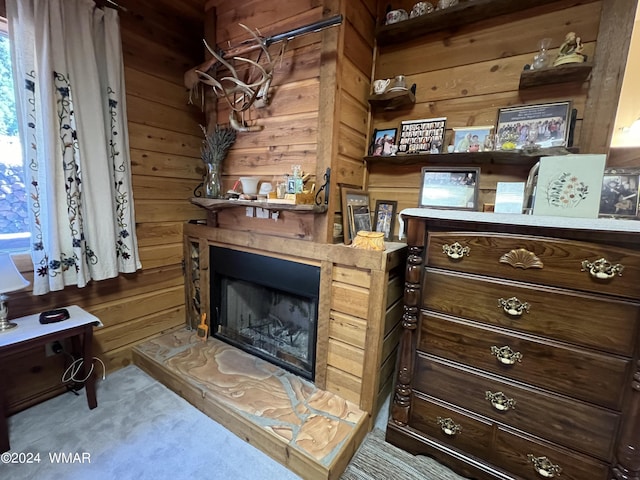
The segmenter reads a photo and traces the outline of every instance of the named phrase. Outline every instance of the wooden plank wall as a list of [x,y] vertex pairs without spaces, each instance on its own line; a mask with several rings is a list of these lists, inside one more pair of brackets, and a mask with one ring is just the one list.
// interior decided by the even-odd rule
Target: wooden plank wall
[[[208,15],[215,15],[215,43],[220,46],[237,44],[249,36],[238,24],[258,29],[266,36],[308,24],[336,14],[343,14],[342,26],[298,38],[287,45],[284,56],[274,70],[270,103],[266,108],[250,110],[249,121],[265,127],[259,132],[239,133],[235,144],[230,151],[223,167],[223,190],[229,189],[241,175],[256,175],[275,184],[285,174],[291,173],[293,165],[300,164],[304,172],[312,175],[309,182],[321,186],[327,166],[332,168],[330,210],[326,215],[313,215],[282,211],[277,221],[247,217],[245,208],[228,209],[220,212],[217,219],[220,227],[239,230],[257,230],[277,236],[305,239],[320,242],[331,242],[334,218],[340,210],[339,184],[362,186],[364,181],[363,151],[366,143],[368,106],[366,101],[372,64],[375,0],[324,0],[290,0],[285,10],[275,1],[253,0],[244,1],[240,10],[237,0],[209,0],[205,6]],[[220,99],[217,103],[217,123],[228,126],[229,106]],[[269,50],[275,54],[280,46],[275,45]]]
[[[182,270],[182,225],[186,220],[205,217],[203,210],[189,203],[194,187],[201,181],[202,171],[199,153],[201,134],[198,124],[204,122],[200,108],[188,105],[183,80],[184,71],[203,60],[202,42],[204,0],[118,0],[119,4],[128,10],[120,12],[127,94],[127,106],[138,241],[143,269],[137,273],[95,283],[81,289],[73,287],[43,296],[33,296],[29,289],[12,294],[10,300],[10,316],[16,317],[76,303],[99,317],[105,327],[95,331],[94,351],[107,365],[108,371],[119,368],[131,361],[130,349],[133,345],[151,336],[184,324],[184,282]],[[46,358],[43,350],[28,353],[12,361],[9,368],[9,411],[14,412],[60,392],[60,379],[64,370],[64,356]],[[29,258],[19,258],[17,263],[25,276],[32,282],[33,276]]]
[[[432,33],[410,42],[378,48],[373,78],[391,78],[399,74],[407,75],[407,84],[417,83],[416,105],[393,111],[376,112],[372,117],[372,129],[400,127],[400,121],[445,116],[447,120],[446,146],[451,143],[452,128],[475,125],[496,125],[498,108],[515,105],[571,100],[577,110],[576,141],[580,137],[589,85],[563,84],[543,86],[520,92],[517,87],[524,64],[531,63],[541,37],[552,37],[551,54],[555,54],[568,31],[576,31],[584,42],[586,54],[593,60],[599,28],[602,1],[562,1],[550,6],[542,6],[514,14],[501,16],[455,30]],[[393,165],[390,161],[369,166],[367,184],[373,205],[377,199],[398,200],[398,210],[417,206],[421,165]],[[528,174],[528,167],[482,165],[479,203],[494,203],[496,181],[525,181]],[[403,1],[393,5],[410,11],[414,1]],[[379,2],[379,11],[383,12],[387,2]],[[452,165],[457,165],[452,156]]]

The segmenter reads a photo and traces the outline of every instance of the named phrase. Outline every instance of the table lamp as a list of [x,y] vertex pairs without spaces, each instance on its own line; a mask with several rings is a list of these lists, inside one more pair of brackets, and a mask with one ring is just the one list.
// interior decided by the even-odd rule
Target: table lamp
[[0,254],[0,332],[11,329],[18,324],[7,321],[8,311],[7,301],[8,297],[5,293],[22,289],[30,284],[18,271],[9,254]]

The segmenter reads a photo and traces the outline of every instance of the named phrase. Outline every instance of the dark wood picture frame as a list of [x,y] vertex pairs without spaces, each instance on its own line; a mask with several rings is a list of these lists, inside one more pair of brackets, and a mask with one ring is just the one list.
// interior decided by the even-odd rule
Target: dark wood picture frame
[[480,167],[422,167],[422,176],[418,206],[441,209],[478,210],[478,202]]
[[640,219],[640,168],[605,168],[600,199],[599,216],[601,218]]
[[363,230],[368,231],[372,231],[371,224],[370,199],[368,191],[360,189],[341,187],[342,208],[343,228],[344,243],[348,245],[352,242],[356,235],[357,231]]
[[[369,155],[374,156],[390,156],[393,152],[391,147],[396,146],[397,128],[389,128],[385,129],[374,129],[372,137],[372,141],[369,150]],[[389,139],[388,141],[384,140],[386,135]]]
[[375,232],[384,232],[384,241],[391,241],[393,238],[395,222],[395,218],[397,209],[397,201],[385,200],[377,200],[375,206],[374,214],[375,224]]
[[572,119],[572,102],[568,100],[559,102],[514,106],[499,109],[496,130],[495,150],[519,150],[523,148],[544,148],[568,146]]

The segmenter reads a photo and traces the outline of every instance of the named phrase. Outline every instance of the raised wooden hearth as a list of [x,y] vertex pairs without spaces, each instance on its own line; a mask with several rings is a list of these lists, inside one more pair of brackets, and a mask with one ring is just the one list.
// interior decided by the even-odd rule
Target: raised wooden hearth
[[153,339],[137,346],[133,351],[134,363],[231,431],[305,479],[338,479],[367,432],[368,415],[354,404],[334,394],[317,388],[310,382],[214,338],[203,341],[191,330],[185,328]]

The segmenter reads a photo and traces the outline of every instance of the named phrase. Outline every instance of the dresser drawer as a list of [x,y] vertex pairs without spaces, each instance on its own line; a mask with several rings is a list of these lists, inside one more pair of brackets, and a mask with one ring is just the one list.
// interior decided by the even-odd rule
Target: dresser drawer
[[[640,318],[640,304],[601,296],[502,280],[435,269],[426,268],[424,274],[424,287],[422,291],[422,307],[428,309],[461,317],[502,326],[525,332],[619,354],[631,356],[634,350],[638,318]],[[519,302],[528,304],[529,308],[520,315],[509,315],[499,303],[500,299],[507,300],[515,297]]]
[[[601,354],[567,346],[552,344],[529,337],[513,334],[507,330],[493,328],[424,311],[421,316],[419,343],[418,347],[421,351],[462,363],[539,387],[614,409],[620,409],[622,398],[621,389],[631,360]],[[492,353],[494,346],[498,350],[508,346],[507,354],[499,351]],[[520,360],[513,357],[521,354]]]
[[[429,233],[425,265],[448,269],[553,286],[568,287],[586,291],[620,295],[632,298],[640,298],[640,255],[630,250],[614,247],[567,240],[514,235],[467,232],[452,232],[446,233],[435,232]],[[624,266],[622,275],[614,274],[609,279],[598,279],[591,275],[588,270],[583,270],[583,261],[594,263],[604,258],[611,264]],[[454,259],[442,250],[445,245],[450,249],[457,244],[469,251]]]
[[[466,368],[462,366],[447,365],[433,357],[420,353],[416,357],[414,387],[417,391],[463,408],[547,440],[597,457],[603,460],[610,458],[619,421],[619,415],[611,411],[521,385],[496,377],[487,375],[478,370]],[[511,401],[516,403],[511,407],[504,407]],[[488,394],[494,395],[494,399],[487,399]],[[502,405],[501,410],[497,409],[494,405]]]
[[[543,478],[557,478],[561,480],[608,480],[608,466],[604,463],[590,457],[535,439],[530,439],[519,434],[499,428],[494,447],[493,463],[497,466],[505,469],[514,475],[527,480],[539,480]],[[547,476],[553,469],[552,464],[561,468],[561,473]],[[544,463],[544,456],[549,461]],[[539,473],[536,468],[541,469]]]
[[413,398],[409,426],[425,434],[438,441],[449,445],[472,455],[484,458],[491,452],[492,422],[471,417],[457,410],[438,402],[431,398],[416,394]]

